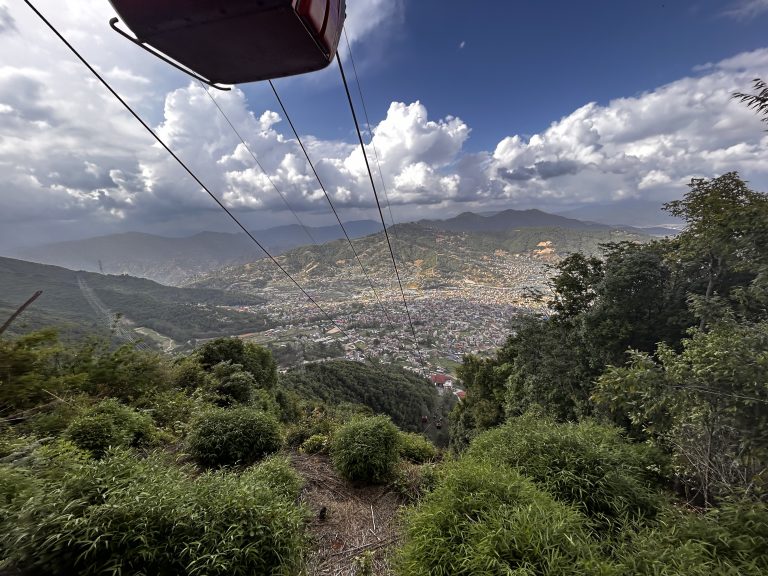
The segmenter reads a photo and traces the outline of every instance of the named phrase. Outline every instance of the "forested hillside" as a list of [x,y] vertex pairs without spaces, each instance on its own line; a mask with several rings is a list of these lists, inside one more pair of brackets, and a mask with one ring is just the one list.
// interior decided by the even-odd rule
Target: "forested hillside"
[[[38,299],[10,329],[18,333],[53,325],[75,338],[91,334],[108,335],[111,327],[104,310],[100,309],[99,303],[113,314],[121,316],[135,326],[144,326],[182,342],[194,338],[202,338],[242,333],[268,327],[265,320],[253,314],[247,314],[223,307],[261,304],[262,300],[255,296],[224,292],[217,290],[177,288],[165,286],[149,280],[127,276],[116,276],[74,271],[56,266],[43,265],[7,258],[0,258],[0,316],[7,317],[38,289],[44,292]],[[95,295],[95,302],[88,299],[89,294]]]
[[[450,394],[444,399],[438,396],[434,386],[421,377],[407,370],[386,365],[372,365],[339,360],[307,365],[302,368],[289,371],[282,379],[284,387],[305,398],[314,399],[333,405],[344,403],[367,405],[373,412],[388,415],[402,430],[420,432],[425,428],[421,418],[428,415],[430,422],[447,414],[454,396]],[[437,430],[432,433],[437,436]]]

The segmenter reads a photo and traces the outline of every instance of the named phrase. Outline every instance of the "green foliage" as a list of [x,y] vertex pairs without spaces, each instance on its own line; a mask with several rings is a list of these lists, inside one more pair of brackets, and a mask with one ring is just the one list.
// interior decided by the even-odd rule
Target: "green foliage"
[[497,353],[496,359],[481,359],[472,355],[466,355],[457,371],[458,377],[466,391],[466,398],[454,407],[450,415],[450,447],[455,452],[465,449],[476,434],[499,424],[504,420],[503,400],[505,387],[511,368],[506,359],[506,347]]
[[571,318],[587,310],[595,299],[595,287],[603,276],[603,262],[599,258],[586,256],[579,252],[567,256],[557,264],[558,274],[552,281],[552,286],[554,293],[553,309],[561,318]]
[[157,426],[162,429],[179,436],[184,436],[187,432],[192,421],[199,415],[210,407],[201,394],[197,393],[190,395],[181,390],[169,390],[160,392],[149,399],[145,404],[145,410],[152,418]]
[[676,239],[674,243],[676,257],[681,260],[688,274],[698,281],[700,288],[691,291],[695,311],[700,318],[699,328],[722,319],[730,313],[734,313],[747,320],[755,321],[766,318],[766,297],[765,286],[760,284],[768,266],[768,251],[764,250],[768,242],[768,195],[750,190],[734,171],[713,179],[693,178],[689,185],[690,189],[682,199],[665,204],[665,209],[686,221],[687,227]]
[[195,356],[203,367],[208,370],[220,363],[225,362],[241,365],[243,370],[251,375],[255,380],[256,386],[261,388],[272,389],[277,385],[277,366],[270,352],[264,348],[237,338],[217,338],[203,345],[195,351]]
[[735,489],[762,492],[766,489],[762,476],[768,461],[768,321],[755,324],[717,323],[709,332],[693,331],[679,353],[664,345],[659,347],[656,361],[644,353],[632,353],[629,367],[610,367],[599,380],[594,395],[594,400],[617,420],[626,419],[666,447],[676,456],[677,476],[708,505],[714,498]]
[[378,483],[389,479],[398,458],[398,449],[399,431],[389,418],[384,416],[354,419],[340,428],[332,439],[331,453],[334,466],[343,476],[351,480]]
[[194,357],[185,357],[176,362],[172,370],[172,379],[174,387],[191,392],[197,390],[205,390],[213,387],[212,377],[201,365]]
[[[270,460],[239,475],[218,472],[195,475],[193,469],[174,465],[157,454],[138,461],[130,452],[115,452],[103,460],[87,462],[70,470],[57,480],[49,480],[45,490],[28,498],[17,497],[0,509],[5,517],[13,517],[0,547],[10,566],[28,574],[50,575],[67,574],[94,575],[98,574],[265,575],[297,574],[302,562],[305,513],[294,504],[298,492],[299,480],[285,461]],[[18,485],[19,481],[0,471],[0,492],[8,492],[6,486]]]
[[561,421],[576,420],[591,414],[589,396],[592,380],[597,374],[597,367],[592,363],[581,330],[574,326],[574,321],[532,319],[522,322],[516,335],[510,338],[499,355],[508,358],[507,377],[504,388],[503,405],[507,416],[519,416],[535,405],[543,407],[547,413]]
[[157,442],[157,434],[151,418],[119,403],[116,399],[107,399],[71,422],[66,431],[66,436],[78,447],[88,451],[96,457],[102,457],[110,447],[131,446],[149,446]]
[[354,558],[353,564],[355,571],[355,576],[374,576],[374,558],[373,553],[369,550],[364,552],[360,555]]
[[487,574],[536,574],[559,575],[607,573],[599,561],[597,547],[590,541],[585,518],[572,508],[556,501],[516,471],[501,464],[463,459],[458,463],[446,465],[437,488],[425,496],[418,506],[405,515],[405,543],[400,553],[397,572],[404,576],[453,576]]
[[750,109],[754,110],[756,114],[763,116],[762,121],[768,123],[768,86],[765,81],[759,78],[754,78],[753,83],[754,94],[737,92],[732,94],[732,98],[736,99],[745,104]]
[[300,446],[300,452],[307,454],[311,454],[328,453],[330,446],[330,440],[328,436],[320,434],[315,434],[306,439]]
[[88,381],[81,387],[86,393],[117,398],[126,403],[139,403],[159,392],[170,389],[173,382],[171,369],[166,359],[158,353],[137,350],[130,343],[111,351],[102,344],[96,343],[87,346],[79,352],[80,359],[76,366],[88,374]]
[[389,415],[397,426],[404,430],[416,432],[420,430],[422,414],[434,414],[438,403],[438,395],[433,386],[425,379],[409,371],[389,366],[372,367],[358,362],[344,361],[332,361],[319,364],[308,365],[302,369],[291,371],[281,378],[281,385],[287,390],[295,392],[305,398],[321,401],[329,405],[339,405],[345,403],[364,404],[377,413]]
[[246,407],[212,410],[205,414],[194,424],[187,441],[189,453],[201,465],[210,467],[239,465],[244,466],[250,465],[266,455],[278,451],[282,445],[282,436],[279,424],[273,415]]
[[286,436],[286,441],[289,446],[298,447],[310,437],[316,435],[320,435],[328,437],[332,437],[340,426],[341,422],[336,415],[324,407],[315,407],[310,413],[293,425],[288,428]]
[[703,515],[679,510],[667,510],[659,524],[627,534],[625,539],[614,551],[617,564],[624,574],[702,576],[720,575],[757,576],[768,572],[768,556],[765,552],[768,547],[768,508],[763,504],[752,502],[725,503],[720,510],[712,510]]
[[415,464],[409,461],[400,460],[395,467],[392,485],[395,490],[409,502],[417,502],[436,487],[438,480],[438,472],[437,465],[432,463],[422,464]]
[[20,428],[40,437],[57,436],[63,433],[73,420],[84,413],[92,404],[91,399],[85,395],[70,396],[40,409],[21,424]]
[[400,457],[416,464],[422,464],[434,460],[437,456],[437,450],[433,444],[422,435],[414,433],[404,433],[400,432],[398,443],[398,452]]
[[60,345],[56,330],[48,329],[22,336],[15,339],[0,339],[0,410],[6,414],[54,401],[54,394],[59,394],[71,387],[76,386],[83,381],[84,375],[70,372],[62,367],[62,361],[65,355],[65,349]]
[[215,390],[219,398],[219,403],[225,406],[235,404],[247,404],[251,402],[254,392],[257,387],[256,380],[250,373],[243,370],[243,366],[238,364],[233,364],[229,361],[224,361],[215,365],[210,369],[214,378],[219,384],[215,386]]
[[658,480],[660,455],[644,445],[632,444],[623,439],[617,429],[586,421],[576,424],[560,424],[535,412],[530,412],[521,417],[511,418],[505,425],[477,436],[464,457],[499,465],[514,467],[558,500],[571,504],[603,526],[622,525],[629,520],[634,521],[655,517],[662,502],[654,483]]

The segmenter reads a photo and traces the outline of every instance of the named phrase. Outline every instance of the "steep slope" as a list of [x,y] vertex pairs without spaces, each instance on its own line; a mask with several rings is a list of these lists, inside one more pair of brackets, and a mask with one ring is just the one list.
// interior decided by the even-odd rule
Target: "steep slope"
[[247,332],[256,328],[263,329],[267,324],[264,318],[228,308],[234,306],[254,306],[264,302],[258,297],[206,289],[172,288],[144,279],[127,276],[115,276],[73,271],[65,268],[0,257],[0,317],[5,318],[38,289],[44,293],[18,320],[13,328],[26,330],[48,325],[58,325],[75,334],[106,333],[111,329],[109,316],[119,315],[128,326],[145,327],[179,341]]

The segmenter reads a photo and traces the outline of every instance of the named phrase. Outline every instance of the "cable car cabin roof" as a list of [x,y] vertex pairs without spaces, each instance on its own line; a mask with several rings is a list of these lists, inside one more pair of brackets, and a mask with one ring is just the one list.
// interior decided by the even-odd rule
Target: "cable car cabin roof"
[[140,42],[149,45],[214,83],[234,84],[275,78],[315,71],[327,66],[335,56],[345,17],[345,0],[109,0],[115,9]]

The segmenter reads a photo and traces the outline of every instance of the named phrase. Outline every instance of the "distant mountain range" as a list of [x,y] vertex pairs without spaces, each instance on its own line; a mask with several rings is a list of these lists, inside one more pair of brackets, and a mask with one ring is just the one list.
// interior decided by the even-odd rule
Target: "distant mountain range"
[[[177,286],[187,284],[218,269],[255,262],[264,256],[245,234],[205,232],[182,238],[172,238],[136,232],[129,232],[88,239],[56,243],[25,249],[11,255],[27,260],[57,265],[72,269],[111,274],[125,274],[150,279],[164,284]],[[530,228],[552,228],[575,230],[607,231],[618,228],[631,234],[667,235],[671,231],[665,228],[641,229],[624,226],[620,227],[556,215],[533,209],[529,210],[506,210],[485,215],[467,212],[445,220],[421,220],[417,224],[422,227],[455,232],[501,233]],[[309,227],[305,231],[298,225],[287,225],[254,232],[254,236],[275,256],[301,246],[321,245],[344,237],[339,226]],[[345,226],[351,238],[356,239],[380,232],[381,224],[371,220],[349,221]]]
[[602,224],[574,219],[547,213],[536,209],[522,210],[514,210],[510,209],[488,215],[483,215],[470,212],[464,212],[453,218],[442,220],[422,220],[417,223],[439,229],[461,232],[503,232],[523,228],[553,227],[571,229],[606,229],[611,227]]
[[605,204],[593,204],[557,213],[567,218],[582,219],[588,219],[589,221],[616,226],[631,226],[644,229],[657,228],[662,230],[683,226],[683,221],[663,211],[659,202],[640,199],[627,199],[627,200]]
[[[62,266],[70,269],[111,274],[125,274],[149,279],[168,285],[179,285],[219,268],[256,261],[265,256],[245,234],[202,232],[189,237],[175,238],[136,232],[129,232],[80,240],[48,244],[19,251],[12,256],[31,261]],[[253,232],[254,236],[274,254],[279,254],[292,248],[314,242],[323,243],[344,237],[339,226],[307,227],[308,234],[298,225],[287,225]],[[370,220],[346,222],[346,228],[351,237],[356,238],[379,231],[382,225]]]

